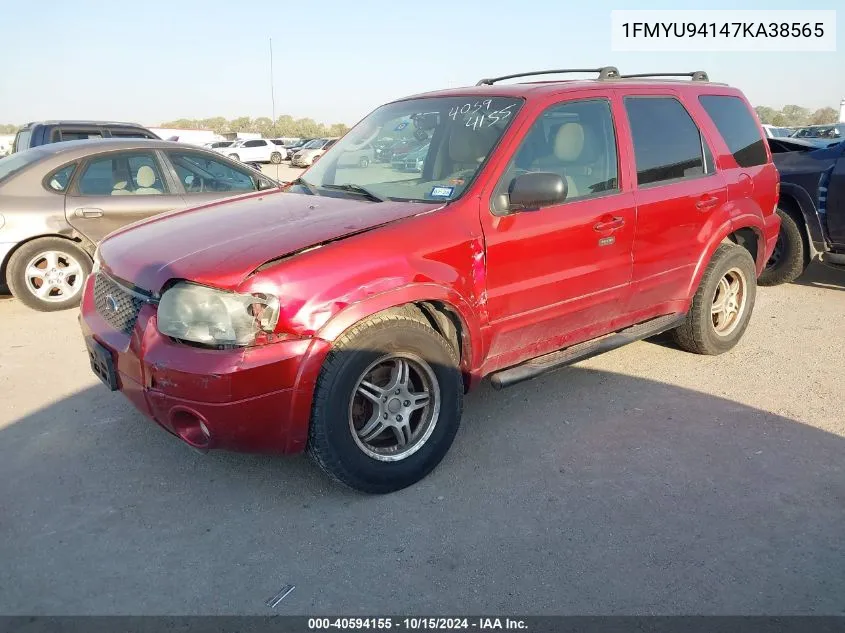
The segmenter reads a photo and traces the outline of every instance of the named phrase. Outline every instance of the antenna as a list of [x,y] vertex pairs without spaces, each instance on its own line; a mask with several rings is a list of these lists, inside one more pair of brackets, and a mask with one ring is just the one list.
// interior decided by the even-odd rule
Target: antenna
[[271,96],[272,118],[272,125],[273,135],[276,136],[276,128],[275,105],[274,82],[273,59],[272,36],[269,39],[270,67],[270,86]]

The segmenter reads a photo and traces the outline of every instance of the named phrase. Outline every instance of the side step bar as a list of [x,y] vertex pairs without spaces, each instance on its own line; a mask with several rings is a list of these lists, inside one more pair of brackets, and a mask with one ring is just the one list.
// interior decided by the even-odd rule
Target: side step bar
[[657,335],[680,325],[685,318],[685,314],[672,314],[651,319],[615,333],[590,340],[535,358],[518,365],[494,373],[489,377],[493,387],[497,390],[525,381],[552,370],[569,365],[618,348],[633,342]]

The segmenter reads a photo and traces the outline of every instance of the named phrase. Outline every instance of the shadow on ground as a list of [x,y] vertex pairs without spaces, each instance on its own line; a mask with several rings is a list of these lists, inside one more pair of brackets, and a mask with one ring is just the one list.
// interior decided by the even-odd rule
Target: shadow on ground
[[816,262],[812,264],[807,268],[806,272],[793,283],[799,285],[823,289],[841,290],[845,290],[845,268],[831,266]]
[[[844,614],[845,610],[845,483],[843,438],[727,400],[647,380],[575,367],[496,393],[486,384],[467,398],[464,421],[453,448],[439,468],[419,485],[388,496],[364,496],[330,483],[307,459],[262,457],[226,453],[196,454],[133,410],[121,396],[95,387],[50,405],[0,430],[0,612],[8,614],[185,614],[264,613],[296,614],[511,613],[530,614],[653,613]],[[273,611],[263,604],[287,582],[297,589]]]

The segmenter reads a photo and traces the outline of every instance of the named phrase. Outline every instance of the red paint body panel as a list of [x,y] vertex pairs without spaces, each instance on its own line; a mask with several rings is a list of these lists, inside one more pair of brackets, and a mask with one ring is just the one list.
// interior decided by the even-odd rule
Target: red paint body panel
[[[110,349],[115,362],[121,390],[142,413],[191,444],[181,425],[188,413],[210,431],[210,448],[291,453],[305,449],[315,386],[333,342],[353,325],[377,312],[410,302],[435,302],[451,311],[462,325],[462,369],[469,387],[494,370],[661,315],[686,312],[711,255],[723,240],[739,229],[751,229],[758,238],[757,269],[759,274],[774,247],[780,225],[775,210],[778,175],[772,163],[741,170],[697,99],[701,93],[741,96],[738,90],[707,84],[579,81],[480,87],[439,92],[444,95],[520,96],[526,100],[478,176],[461,198],[448,204],[388,202],[375,204],[361,199],[262,193],[155,218],[110,235],[100,246],[104,272],[156,295],[170,280],[183,279],[242,293],[272,293],[283,301],[276,331],[244,349],[213,350],[177,343],[157,331],[155,302],[143,306],[130,336],[112,329],[94,308],[92,275],[85,287],[80,319],[83,332]],[[570,100],[608,98],[616,130],[619,191],[568,202],[536,211],[498,217],[490,212],[494,187],[534,121],[547,108]],[[706,176],[638,188],[631,134],[622,98],[628,94],[676,96],[692,115],[714,157],[717,172]],[[610,233],[597,232],[595,225],[612,217],[623,221]]]

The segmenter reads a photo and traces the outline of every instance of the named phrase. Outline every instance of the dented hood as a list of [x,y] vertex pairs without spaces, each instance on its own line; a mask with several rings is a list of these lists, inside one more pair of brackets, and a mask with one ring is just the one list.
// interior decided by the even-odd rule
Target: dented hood
[[294,253],[305,248],[351,235],[431,209],[432,205],[403,202],[374,203],[366,200],[286,193],[271,193],[232,200],[156,217],[111,234],[99,245],[103,269],[143,289],[157,293],[169,279],[180,278],[233,290],[251,273],[265,262]]

